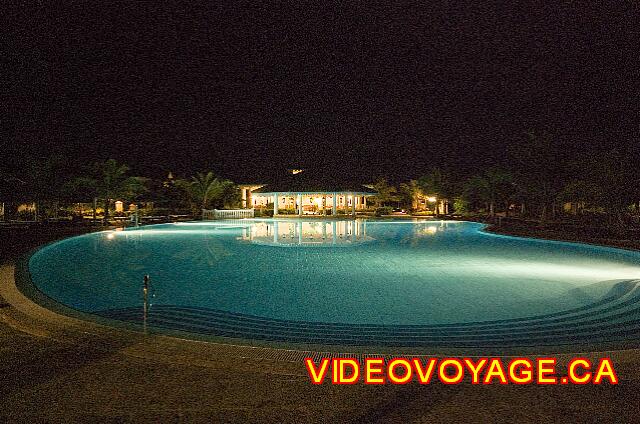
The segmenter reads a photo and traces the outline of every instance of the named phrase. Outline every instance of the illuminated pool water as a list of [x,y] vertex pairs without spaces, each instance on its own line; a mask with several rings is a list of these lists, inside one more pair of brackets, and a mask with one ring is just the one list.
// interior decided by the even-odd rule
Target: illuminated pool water
[[498,236],[483,232],[481,223],[442,221],[385,221],[253,220],[229,222],[181,223],[151,226],[123,231],[94,233],[53,243],[36,252],[28,262],[33,285],[52,299],[74,309],[116,320],[140,322],[143,275],[151,275],[153,298],[148,323],[157,330],[175,330],[202,335],[241,337],[247,339],[330,344],[413,346],[516,346],[628,340],[638,333],[640,289],[635,286],[640,274],[639,253],[577,244]]

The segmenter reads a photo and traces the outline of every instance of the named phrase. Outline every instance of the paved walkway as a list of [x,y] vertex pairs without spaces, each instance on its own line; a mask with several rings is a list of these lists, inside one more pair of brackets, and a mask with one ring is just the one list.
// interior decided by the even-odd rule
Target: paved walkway
[[159,336],[148,336],[110,328],[62,316],[36,305],[17,291],[13,282],[13,267],[0,267],[0,304],[10,304],[0,308],[0,422],[180,422],[438,422],[537,422],[634,421],[640,412],[640,362],[637,351],[611,352],[622,384],[615,386],[500,386],[480,387],[467,384],[447,386],[441,384],[396,386],[314,386],[309,383],[301,362],[285,354],[268,358],[259,351],[220,344],[194,342]]

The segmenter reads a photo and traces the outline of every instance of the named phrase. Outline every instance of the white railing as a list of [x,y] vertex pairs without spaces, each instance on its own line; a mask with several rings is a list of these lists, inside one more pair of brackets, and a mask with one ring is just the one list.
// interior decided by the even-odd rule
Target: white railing
[[254,217],[254,209],[244,209],[222,210],[215,209],[211,210],[203,209],[202,212],[202,220],[227,219],[252,218]]

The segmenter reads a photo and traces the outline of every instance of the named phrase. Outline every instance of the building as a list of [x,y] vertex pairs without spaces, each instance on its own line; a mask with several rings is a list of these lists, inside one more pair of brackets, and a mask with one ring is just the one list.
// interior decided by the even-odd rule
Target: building
[[378,194],[373,190],[366,186],[354,183],[346,183],[324,176],[318,177],[301,170],[290,170],[287,174],[276,181],[268,184],[246,184],[240,185],[242,200],[242,207],[247,208],[268,209],[273,208],[273,216],[284,215],[354,215],[359,211],[367,209],[367,198]]

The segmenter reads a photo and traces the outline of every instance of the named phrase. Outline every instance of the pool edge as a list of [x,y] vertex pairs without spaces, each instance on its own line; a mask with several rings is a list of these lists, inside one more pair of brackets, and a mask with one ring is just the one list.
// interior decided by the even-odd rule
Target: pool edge
[[[263,341],[209,335],[165,329],[158,331],[153,327],[148,335],[144,333],[142,326],[121,321],[101,317],[97,315],[76,310],[60,303],[49,297],[38,289],[31,279],[29,271],[29,260],[37,252],[49,246],[71,238],[87,236],[88,233],[65,238],[41,245],[33,249],[14,263],[14,285],[20,294],[36,305],[49,311],[54,314],[77,321],[76,325],[83,324],[88,327],[97,326],[103,331],[114,331],[137,336],[169,337],[175,340],[199,343],[220,344],[251,349],[269,349],[279,351],[314,353],[322,353],[328,355],[368,355],[449,356],[461,355],[470,356],[510,356],[542,354],[563,354],[608,351],[638,351],[636,346],[627,346],[622,342],[603,343],[594,345],[578,344],[551,346],[528,346],[513,348],[488,349],[471,347],[467,348],[417,347],[390,347],[371,345],[317,345],[291,342]],[[477,232],[494,236],[510,237],[533,240],[594,246],[593,244],[497,234],[484,231],[488,224],[469,221],[481,225]],[[627,249],[602,245],[595,245],[600,247],[623,251]]]

